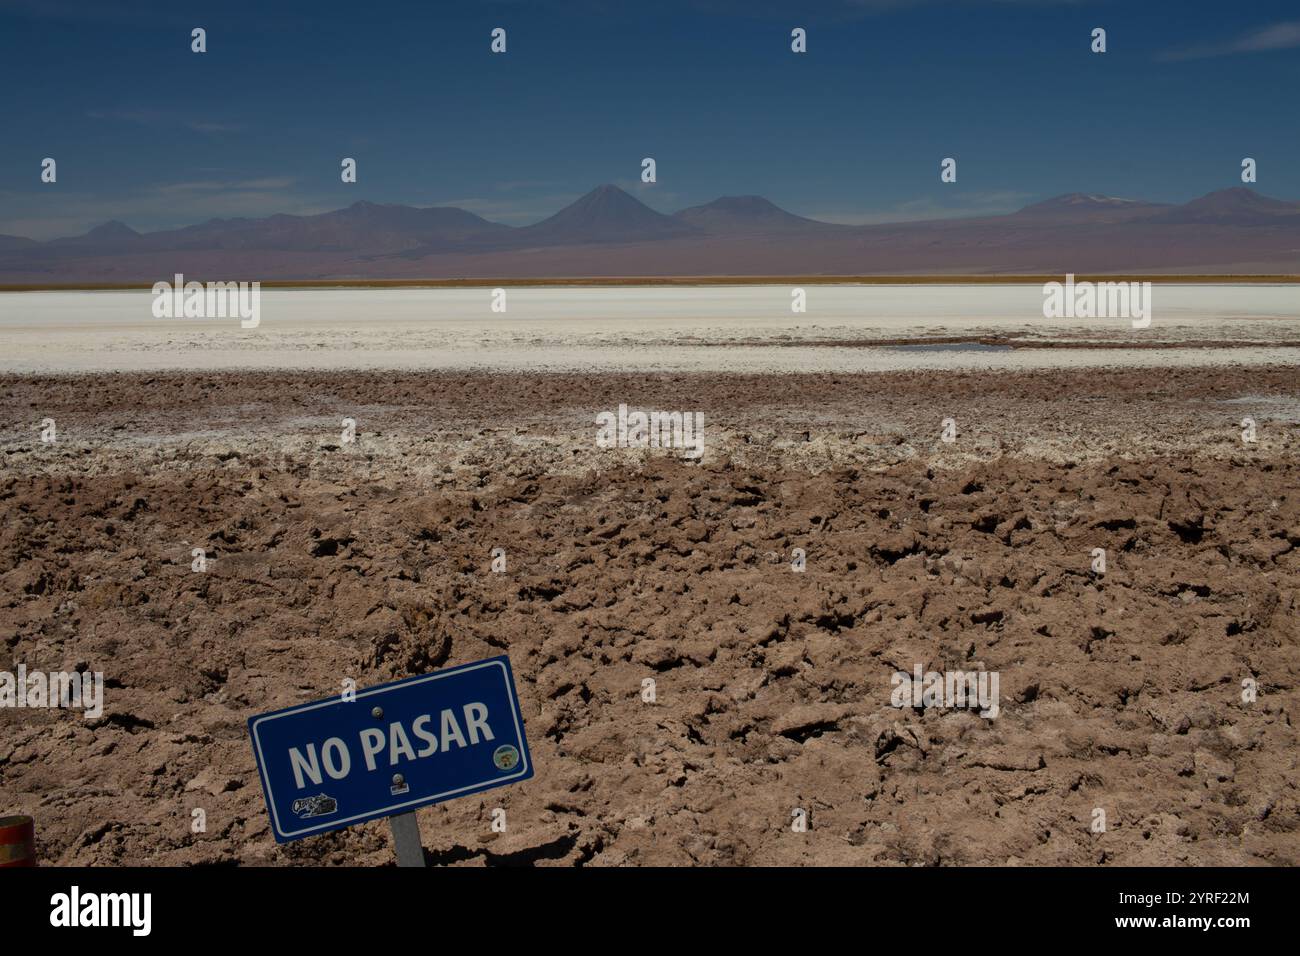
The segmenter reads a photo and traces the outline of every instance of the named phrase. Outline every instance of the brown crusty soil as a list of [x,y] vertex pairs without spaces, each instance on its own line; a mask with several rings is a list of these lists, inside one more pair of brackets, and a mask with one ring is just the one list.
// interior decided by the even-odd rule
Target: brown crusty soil
[[[106,675],[107,709],[97,722],[62,711],[0,710],[0,811],[33,814],[45,864],[391,864],[392,850],[382,821],[278,848],[272,839],[245,726],[250,715],[337,693],[348,676],[362,686],[508,651],[518,679],[537,776],[526,783],[418,811],[431,861],[452,864],[1300,864],[1300,771],[1293,715],[1300,706],[1300,371],[1229,368],[1183,371],[750,376],[227,373],[0,378],[0,670],[86,668]],[[704,412],[707,454],[700,464],[663,451],[597,449],[594,416],[619,405]],[[925,669],[995,669],[1001,676],[1001,716],[891,707],[890,675]],[[1089,568],[1093,547],[1108,550],[1108,573],[1099,580]],[[358,443],[339,445],[340,419],[356,418]],[[44,417],[58,422],[56,446],[36,440]],[[213,556],[206,574],[190,571],[191,547]],[[941,418],[957,419],[958,442],[938,441]],[[1259,442],[1242,444],[1240,419],[1256,418]],[[507,572],[489,572],[492,548],[507,549]],[[494,807],[507,809],[507,833],[490,831]],[[192,809],[206,811],[207,832],[190,834]],[[808,832],[791,832],[793,809],[808,812]],[[807,572],[790,570],[793,548],[807,550]],[[1096,807],[1106,810],[1107,833],[1090,832]],[[1258,681],[1258,701],[1242,703],[1245,678]],[[643,679],[655,680],[657,702],[641,701]]]

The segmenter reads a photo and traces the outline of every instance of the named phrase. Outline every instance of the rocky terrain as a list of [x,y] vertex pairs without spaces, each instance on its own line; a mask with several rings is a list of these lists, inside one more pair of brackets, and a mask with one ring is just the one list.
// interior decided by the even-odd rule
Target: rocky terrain
[[[393,857],[387,825],[379,821],[280,847],[273,842],[245,726],[249,715],[336,693],[346,677],[362,686],[507,652],[518,679],[537,776],[526,783],[418,811],[430,862],[457,865],[873,864],[878,865],[1295,865],[1300,862],[1300,767],[1292,713],[1300,704],[1300,408],[1295,367],[1238,369],[768,376],[361,373],[187,373],[0,378],[0,668],[102,670],[107,704],[97,720],[70,711],[0,710],[0,811],[33,814],[44,864],[389,865]],[[595,415],[619,407],[702,411],[707,452],[699,463],[667,450],[598,449]],[[891,674],[915,669],[998,671],[1001,713],[891,706]],[[57,442],[38,440],[43,419],[56,421]],[[191,571],[192,548],[209,554],[207,571]],[[1244,416],[1256,421],[1257,442],[1240,440]],[[941,419],[955,419],[956,441],[940,441]],[[1094,548],[1107,551],[1106,574],[1091,571]],[[495,807],[507,811],[505,834],[489,827]],[[356,419],[356,442],[342,441],[342,418]],[[492,549],[505,548],[506,571],[491,571]],[[192,833],[193,810],[204,810],[206,831]]]

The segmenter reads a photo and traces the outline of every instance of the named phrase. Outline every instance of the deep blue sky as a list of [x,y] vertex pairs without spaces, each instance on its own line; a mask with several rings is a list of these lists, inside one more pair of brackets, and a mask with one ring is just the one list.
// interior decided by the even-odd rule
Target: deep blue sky
[[[1261,193],[1300,199],[1300,3],[1169,0],[827,0],[823,2],[489,2],[369,2],[0,0],[0,232],[41,237],[75,234],[113,217],[145,231],[226,216],[319,212],[367,200],[460,206],[513,225],[540,219],[599,183],[618,182],[663,212],[730,194],[758,193],[801,215],[856,222],[1009,211],[1031,201],[1071,190],[1176,202],[1238,184],[1241,157],[1258,159]],[[341,184],[338,164],[345,155],[359,160],[359,184]],[[809,53],[791,54],[788,34],[795,25],[809,29]],[[658,184],[638,189],[643,156],[658,160]],[[59,161],[57,185],[39,183],[39,163],[47,155]],[[949,155],[959,162],[956,185],[939,183],[939,161]],[[508,53],[489,53],[489,32],[498,25],[508,30]],[[209,53],[191,54],[189,32],[206,27]],[[1109,53],[1090,53],[1090,31],[1107,28]]]

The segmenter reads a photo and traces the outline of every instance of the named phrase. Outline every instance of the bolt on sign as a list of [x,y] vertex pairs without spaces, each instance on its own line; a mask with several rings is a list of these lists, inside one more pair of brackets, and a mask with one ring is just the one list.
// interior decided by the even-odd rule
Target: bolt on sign
[[407,814],[416,808],[526,780],[534,775],[509,658],[504,655],[252,717],[247,724],[276,841],[286,842],[379,818]]

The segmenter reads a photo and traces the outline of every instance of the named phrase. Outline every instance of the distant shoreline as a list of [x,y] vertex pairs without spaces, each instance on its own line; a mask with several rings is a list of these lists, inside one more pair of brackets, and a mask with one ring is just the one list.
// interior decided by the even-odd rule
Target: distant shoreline
[[[530,278],[524,277],[417,279],[361,279],[258,280],[262,288],[301,289],[543,287],[696,286],[767,285],[938,285],[1040,284],[1063,279],[1063,273],[1046,274],[956,275],[671,276],[605,276]],[[1147,282],[1164,284],[1300,284],[1300,274],[1125,274],[1075,273],[1076,281],[1113,282]],[[87,291],[115,291],[150,290],[154,282],[116,283],[0,283],[0,292]],[[233,281],[233,277],[193,276],[194,281]]]

